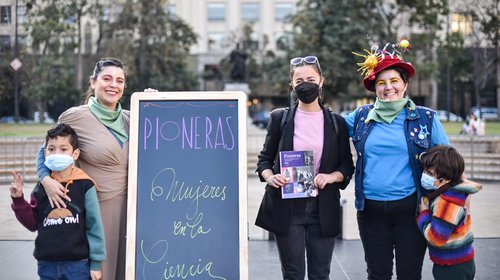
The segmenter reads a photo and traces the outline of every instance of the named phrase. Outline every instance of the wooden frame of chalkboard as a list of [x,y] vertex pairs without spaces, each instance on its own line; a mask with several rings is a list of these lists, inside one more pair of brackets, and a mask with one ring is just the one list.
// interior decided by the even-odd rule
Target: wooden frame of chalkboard
[[128,187],[126,279],[248,279],[247,168],[246,152],[247,96],[242,92],[137,92],[132,95],[131,104]]

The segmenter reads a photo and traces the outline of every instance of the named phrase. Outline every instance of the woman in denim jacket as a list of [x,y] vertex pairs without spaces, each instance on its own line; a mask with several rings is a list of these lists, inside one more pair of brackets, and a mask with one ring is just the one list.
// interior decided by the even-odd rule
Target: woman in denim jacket
[[395,254],[397,279],[421,279],[421,271],[426,248],[425,240],[419,231],[415,219],[417,212],[417,203],[423,191],[420,182],[422,172],[419,162],[419,155],[436,144],[450,144],[442,126],[434,111],[426,107],[416,106],[407,94],[409,79],[414,76],[415,70],[411,63],[405,62],[397,48],[405,48],[409,46],[408,41],[404,40],[397,44],[388,44],[381,50],[374,46],[365,56],[365,61],[358,64],[364,76],[363,84],[367,90],[377,93],[375,103],[360,107],[345,117],[350,136],[356,149],[357,156],[355,180],[355,190],[358,226],[360,235],[364,249],[367,266],[368,279],[392,279],[393,261]]

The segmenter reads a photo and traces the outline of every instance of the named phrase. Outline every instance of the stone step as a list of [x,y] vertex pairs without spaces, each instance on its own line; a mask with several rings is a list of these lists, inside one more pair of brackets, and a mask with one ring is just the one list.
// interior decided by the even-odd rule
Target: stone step
[[0,184],[10,184],[12,180],[12,171],[16,171],[20,173],[22,175],[24,183],[30,183],[38,181],[38,176],[36,170],[36,168],[30,169],[15,168],[15,169],[4,170],[0,170]]
[[496,160],[492,160],[476,159],[470,160],[472,159],[465,159],[465,165],[467,169],[470,165],[478,166],[493,167],[498,169],[500,174],[500,161]]
[[[472,155],[475,157],[473,158],[491,159],[500,159],[500,153],[483,153],[473,152]],[[465,158],[467,158],[471,156],[471,153],[470,151],[459,151],[461,155]]]
[[467,178],[471,179],[472,180],[481,180],[496,181],[500,181],[500,176],[497,171],[497,173],[479,173],[475,172],[474,174],[470,174],[466,173]]
[[[466,166],[466,173],[472,172],[471,165],[474,165],[474,177],[487,180],[500,180],[500,136],[471,137],[465,136],[450,136],[449,138],[453,146],[461,153],[465,160]],[[40,147],[44,140],[43,138],[0,138],[0,183],[10,183],[12,170],[18,170],[23,172],[27,180],[37,181],[36,170],[36,156]],[[255,171],[258,160],[258,155],[263,146],[266,131],[248,131],[247,136],[247,174],[250,176],[256,176]],[[351,145],[354,162],[356,159],[355,148]],[[470,159],[472,146],[474,150],[473,152],[474,160]]]
[[29,166],[35,166],[36,164],[36,160],[31,159],[29,160],[20,158],[18,159],[0,160],[0,168],[7,167],[16,166],[20,166],[24,165]]

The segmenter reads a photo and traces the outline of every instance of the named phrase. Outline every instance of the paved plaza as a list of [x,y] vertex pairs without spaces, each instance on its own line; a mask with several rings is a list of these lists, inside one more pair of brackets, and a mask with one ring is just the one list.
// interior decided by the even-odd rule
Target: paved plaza
[[[500,182],[483,182],[483,190],[472,197],[472,214],[474,233],[476,237],[475,246],[477,271],[476,280],[500,280]],[[0,280],[27,280],[36,279],[36,262],[32,255],[34,243],[33,239],[35,235],[22,227],[16,220],[10,208],[10,195],[7,184],[0,187],[0,256]],[[256,280],[281,279],[280,267],[276,245],[269,237],[268,233],[253,225],[264,187],[257,177],[249,175],[248,182],[249,260],[249,279]],[[337,240],[331,267],[331,279],[366,279],[366,267],[363,257],[363,251],[357,230],[353,200],[353,185],[351,184],[342,194],[344,202],[342,239]],[[427,256],[423,269],[423,279],[432,279],[431,269],[432,265]],[[25,193],[31,193],[28,188]]]

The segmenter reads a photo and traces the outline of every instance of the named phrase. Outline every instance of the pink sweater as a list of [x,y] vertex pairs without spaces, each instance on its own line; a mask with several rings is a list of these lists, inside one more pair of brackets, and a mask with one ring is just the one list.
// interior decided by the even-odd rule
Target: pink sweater
[[324,132],[324,117],[322,111],[314,112],[308,112],[297,109],[294,120],[295,125],[294,130],[294,137],[293,142],[295,151],[303,151],[312,150],[314,154],[315,166],[315,175],[318,174],[320,165],[323,146]]

